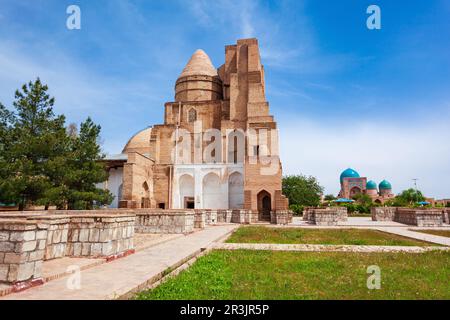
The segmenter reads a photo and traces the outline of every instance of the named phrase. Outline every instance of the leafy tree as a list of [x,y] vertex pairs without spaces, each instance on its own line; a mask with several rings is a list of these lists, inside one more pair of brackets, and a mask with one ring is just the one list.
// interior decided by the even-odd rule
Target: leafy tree
[[373,204],[372,198],[368,195],[363,193],[357,193],[353,198],[358,204],[369,207]]
[[54,99],[47,94],[48,87],[42,84],[39,78],[22,86],[21,91],[17,90],[13,104],[15,112],[10,112],[1,104],[0,109],[0,201],[19,203],[19,209],[23,209],[27,205],[39,204],[48,206],[52,204],[62,208],[66,207],[75,208],[75,202],[81,202],[80,208],[90,208],[94,200],[103,203],[110,203],[112,199],[110,193],[95,189],[95,183],[104,181],[107,177],[105,170],[98,161],[101,157],[100,148],[97,142],[101,127],[95,125],[90,118],[83,123],[79,135],[74,135],[73,128],[65,129],[65,117],[61,115],[55,115],[53,111]]
[[400,194],[396,196],[395,200],[400,203],[404,205],[412,205],[418,202],[425,201],[425,197],[423,195],[421,191],[411,188],[401,192]]
[[324,200],[327,201],[333,201],[337,199],[333,194],[327,194],[326,196],[325,194]]
[[323,192],[323,187],[319,185],[319,184],[316,178],[311,176],[307,177],[303,175],[292,175],[283,177],[282,186],[282,191],[284,195],[288,198],[291,205],[312,206],[316,206],[320,205],[321,195]]
[[[46,174],[47,161],[64,153],[60,145],[65,135],[64,116],[55,116],[53,112],[54,99],[47,94],[48,87],[42,84],[38,77],[36,81],[23,85],[21,91],[17,90],[13,104],[16,112],[10,113],[6,120],[9,128],[2,143],[3,147],[3,160],[5,164],[4,173],[5,179],[0,184],[0,192],[5,199],[19,204],[19,208],[23,209],[26,203],[38,203],[46,189],[51,187],[51,182]],[[6,117],[2,116],[3,123]]]

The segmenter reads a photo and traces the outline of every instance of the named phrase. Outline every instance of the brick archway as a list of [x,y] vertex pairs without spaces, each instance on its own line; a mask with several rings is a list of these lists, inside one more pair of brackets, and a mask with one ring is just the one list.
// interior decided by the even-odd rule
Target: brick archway
[[261,220],[269,220],[270,222],[270,213],[272,209],[272,203],[271,205],[272,199],[271,194],[265,190],[263,190],[258,193],[257,197],[257,201],[259,216]]

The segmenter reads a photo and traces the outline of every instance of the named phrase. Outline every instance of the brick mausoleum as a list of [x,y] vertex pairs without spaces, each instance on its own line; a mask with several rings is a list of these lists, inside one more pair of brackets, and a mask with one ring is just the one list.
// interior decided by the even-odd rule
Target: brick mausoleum
[[137,133],[128,141],[121,154],[108,156],[105,160],[108,165],[109,179],[104,185],[116,198],[110,207],[132,208],[189,209],[236,209],[259,210],[268,220],[271,211],[288,209],[288,200],[281,193],[282,170],[279,158],[277,125],[269,111],[269,105],[265,96],[264,69],[261,61],[257,39],[244,39],[225,47],[225,63],[216,69],[207,54],[200,49],[194,53],[175,83],[175,101],[165,103],[164,123],[149,127]]

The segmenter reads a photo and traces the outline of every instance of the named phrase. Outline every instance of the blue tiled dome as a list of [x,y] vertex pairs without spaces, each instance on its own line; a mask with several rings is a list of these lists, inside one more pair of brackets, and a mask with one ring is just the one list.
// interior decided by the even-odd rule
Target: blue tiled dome
[[366,185],[366,189],[371,190],[375,190],[377,189],[377,185],[373,180],[369,180],[371,181],[368,181]]
[[391,183],[386,180],[382,180],[384,181],[380,182],[379,187],[380,191],[382,189],[392,189]]
[[348,168],[341,173],[340,178],[340,182],[342,183],[344,178],[358,178],[361,176],[356,171],[350,168]]

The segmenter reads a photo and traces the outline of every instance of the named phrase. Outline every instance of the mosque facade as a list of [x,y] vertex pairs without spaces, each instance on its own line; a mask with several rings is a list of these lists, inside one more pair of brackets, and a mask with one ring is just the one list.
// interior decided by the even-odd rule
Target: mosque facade
[[369,180],[365,177],[361,177],[358,172],[353,169],[349,168],[341,173],[340,177],[340,181],[341,189],[339,193],[339,197],[344,198],[351,199],[358,194],[366,194],[371,197],[373,201],[382,204],[387,200],[395,197],[392,191],[392,186],[390,182],[386,180],[381,181],[378,185],[375,181]]

